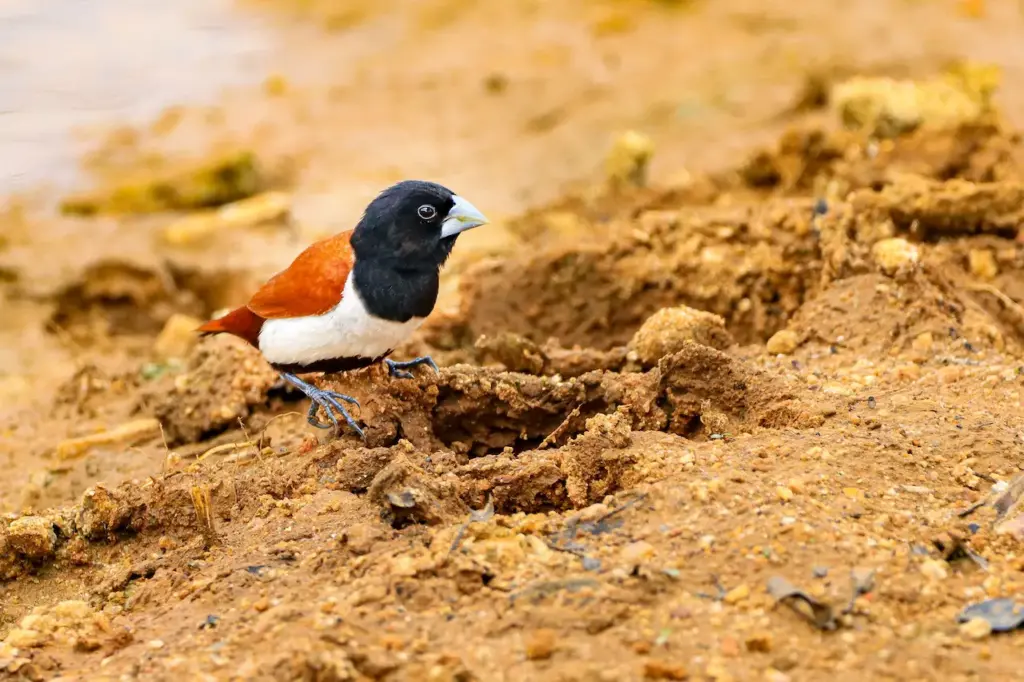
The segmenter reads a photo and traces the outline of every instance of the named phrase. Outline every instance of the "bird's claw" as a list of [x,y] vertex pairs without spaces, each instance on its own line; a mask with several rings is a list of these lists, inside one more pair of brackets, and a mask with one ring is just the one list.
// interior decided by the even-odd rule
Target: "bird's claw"
[[[307,416],[307,422],[315,428],[339,430],[338,413],[342,417],[346,424],[354,430],[361,438],[365,439],[365,433],[341,402],[346,402],[359,407],[360,405],[357,399],[340,393],[317,388],[292,375],[282,375],[288,381],[301,390],[312,401]],[[318,413],[322,408],[330,422],[325,422],[320,420]]]
[[426,365],[433,369],[435,373],[439,373],[439,368],[430,356],[424,356],[407,361],[398,362],[387,359],[385,361],[389,371],[390,376],[402,379],[410,379],[415,376],[406,369],[421,365]]
[[[355,431],[361,438],[365,439],[364,432],[342,404],[341,400],[359,407],[358,401],[353,397],[330,391],[315,388],[310,394],[311,404],[307,419],[310,424],[316,428],[325,429],[332,428],[339,429],[339,421],[336,413],[340,413],[347,425]],[[318,417],[318,413],[321,407],[331,423],[321,421]]]

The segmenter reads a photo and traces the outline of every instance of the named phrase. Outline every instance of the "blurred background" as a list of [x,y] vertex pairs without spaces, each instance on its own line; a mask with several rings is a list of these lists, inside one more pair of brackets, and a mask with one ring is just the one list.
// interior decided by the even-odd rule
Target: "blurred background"
[[[71,293],[95,284],[90,267],[115,261],[137,274],[108,288],[140,286],[138,272],[174,268],[206,277],[197,314],[235,301],[253,280],[280,269],[310,239],[351,227],[363,206],[383,186],[406,177],[428,178],[450,185],[499,220],[494,228],[465,240],[462,251],[485,254],[510,243],[502,221],[602,178],[613,141],[630,130],[653,157],[646,176],[653,184],[683,183],[694,174],[727,166],[796,123],[836,117],[827,104],[831,86],[856,74],[926,79],[964,58],[999,67],[1003,86],[996,97],[1012,122],[1024,109],[1024,13],[1018,2],[971,0],[863,0],[857,3],[766,0],[596,0],[476,2],[469,0],[183,0],[171,4],[152,0],[2,0],[0,15],[0,268],[5,282],[0,384],[5,395],[44,397],[47,377],[63,376],[96,348],[94,333],[77,340],[52,329]],[[260,194],[245,222],[288,224],[290,229],[226,230],[215,221],[173,225],[190,211]],[[167,182],[189,185],[176,203],[157,196]],[[99,355],[116,355],[132,345],[119,342]]]

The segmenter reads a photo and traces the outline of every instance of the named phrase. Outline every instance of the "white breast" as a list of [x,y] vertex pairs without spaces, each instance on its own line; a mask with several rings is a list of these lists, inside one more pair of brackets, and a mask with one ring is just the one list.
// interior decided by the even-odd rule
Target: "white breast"
[[259,348],[268,361],[275,364],[307,364],[321,360],[354,357],[376,358],[395,348],[408,339],[423,322],[423,318],[412,318],[403,324],[374,317],[368,313],[355,288],[351,273],[346,281],[341,302],[334,308],[322,315],[268,320],[264,323],[259,338]]

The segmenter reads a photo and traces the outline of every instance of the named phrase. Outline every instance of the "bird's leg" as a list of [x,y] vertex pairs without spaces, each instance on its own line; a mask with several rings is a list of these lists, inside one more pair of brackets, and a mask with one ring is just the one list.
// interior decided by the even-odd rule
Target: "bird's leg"
[[[359,407],[359,402],[353,397],[327,390],[318,388],[300,379],[296,375],[282,372],[281,376],[288,382],[303,392],[312,401],[307,417],[308,422],[316,428],[325,429],[333,427],[337,429],[339,425],[337,413],[340,413],[344,420],[361,438],[365,438],[365,434],[343,405],[342,401]],[[321,422],[317,415],[322,407],[331,423]]]
[[390,376],[398,378],[407,379],[413,378],[413,373],[404,370],[421,365],[427,365],[433,369],[435,373],[439,373],[439,369],[430,356],[425,356],[406,361],[398,362],[388,359],[384,359],[388,368]]

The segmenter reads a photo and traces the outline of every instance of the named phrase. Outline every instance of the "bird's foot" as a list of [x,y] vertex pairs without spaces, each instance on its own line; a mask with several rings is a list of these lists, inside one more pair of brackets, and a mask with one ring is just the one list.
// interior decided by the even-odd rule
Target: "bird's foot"
[[[289,373],[281,373],[283,378],[301,391],[312,401],[307,417],[307,421],[316,428],[324,429],[333,428],[340,431],[339,417],[361,437],[365,439],[365,433],[349,413],[341,402],[346,402],[359,407],[359,403],[354,397],[316,387]],[[327,416],[330,422],[321,421],[317,415],[321,408]]]
[[432,368],[435,373],[439,373],[439,369],[430,356],[425,356],[406,361],[398,362],[387,359],[385,361],[389,371],[390,376],[405,379],[409,379],[413,378],[413,374],[405,370],[420,365],[426,365]]

